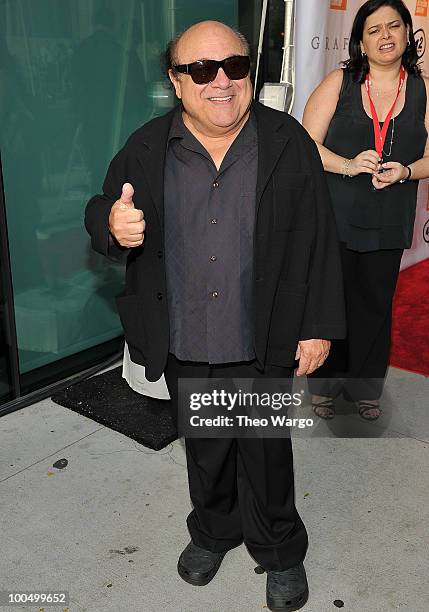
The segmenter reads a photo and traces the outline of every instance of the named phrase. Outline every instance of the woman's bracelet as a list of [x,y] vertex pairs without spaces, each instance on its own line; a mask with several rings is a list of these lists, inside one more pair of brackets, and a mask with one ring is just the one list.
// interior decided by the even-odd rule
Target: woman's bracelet
[[341,171],[343,178],[348,177],[352,178],[353,175],[350,174],[350,166],[353,160],[354,159],[344,159],[341,169]]
[[408,170],[408,174],[406,178],[402,179],[399,181],[397,181],[401,184],[406,182],[410,180],[412,172],[410,166],[406,166],[407,170]]

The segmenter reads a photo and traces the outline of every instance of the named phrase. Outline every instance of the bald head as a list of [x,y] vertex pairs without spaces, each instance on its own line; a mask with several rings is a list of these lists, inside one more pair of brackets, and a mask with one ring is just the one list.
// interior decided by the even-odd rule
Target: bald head
[[243,35],[236,32],[228,26],[220,22],[214,21],[204,21],[194,25],[185,30],[179,38],[176,47],[176,52],[178,63],[188,63],[188,59],[183,59],[184,56],[188,57],[197,42],[204,39],[212,44],[208,46],[218,47],[220,41],[225,41],[225,44],[232,44],[238,48],[241,54],[245,55],[249,54],[248,44]]
[[240,48],[240,54],[249,56],[250,52],[249,44],[244,35],[228,26],[220,22],[207,20],[195,24],[191,26],[178,35],[168,43],[165,55],[166,63],[166,74],[177,65],[190,62],[183,60],[182,54],[189,52],[190,48],[194,47],[197,41],[207,36],[218,40],[218,38],[231,40],[231,38],[239,44]]

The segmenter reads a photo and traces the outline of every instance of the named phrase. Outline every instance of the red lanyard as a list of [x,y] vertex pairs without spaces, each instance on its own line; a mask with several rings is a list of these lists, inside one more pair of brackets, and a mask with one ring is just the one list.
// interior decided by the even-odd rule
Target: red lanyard
[[369,74],[366,75],[365,82],[365,87],[368,95],[374,127],[375,147],[380,159],[382,159],[382,153],[389,125],[400,93],[404,83],[406,73],[405,68],[401,65],[400,74],[397,95],[389,112],[384,122],[382,130],[380,129],[380,125],[375,107],[370,94],[370,87]]

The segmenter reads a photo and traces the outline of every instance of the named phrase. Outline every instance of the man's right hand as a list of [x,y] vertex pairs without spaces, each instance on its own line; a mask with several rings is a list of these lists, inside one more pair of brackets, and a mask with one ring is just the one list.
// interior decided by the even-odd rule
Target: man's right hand
[[132,199],[134,192],[133,186],[129,183],[125,183],[122,188],[121,198],[112,205],[109,217],[109,230],[111,234],[121,246],[129,248],[140,246],[143,242],[144,238],[145,224],[143,211],[139,209],[135,209],[134,204]]

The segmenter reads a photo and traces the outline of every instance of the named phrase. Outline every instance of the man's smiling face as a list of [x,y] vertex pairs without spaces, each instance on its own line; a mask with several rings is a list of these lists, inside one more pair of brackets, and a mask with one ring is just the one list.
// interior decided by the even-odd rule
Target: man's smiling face
[[[170,78],[176,90],[176,94],[181,100],[187,120],[201,133],[207,136],[221,136],[233,132],[247,114],[252,98],[252,87],[249,74],[244,79],[230,80],[220,67],[215,78],[211,83],[199,85],[194,83],[190,75],[184,74],[174,75],[170,70]],[[182,35],[177,46],[175,61],[176,65],[189,64],[198,60],[207,59],[222,60],[231,56],[247,54],[242,42],[233,31],[226,26],[217,22],[203,22],[192,27]]]

